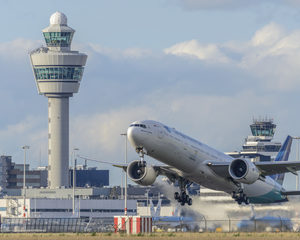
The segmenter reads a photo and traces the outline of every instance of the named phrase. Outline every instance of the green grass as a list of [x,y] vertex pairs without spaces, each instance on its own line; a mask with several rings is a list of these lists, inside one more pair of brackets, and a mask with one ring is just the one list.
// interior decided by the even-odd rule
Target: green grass
[[33,239],[44,240],[93,240],[98,239],[109,240],[125,240],[123,239],[137,240],[141,239],[146,240],[168,240],[172,239],[183,240],[199,240],[197,239],[206,240],[269,240],[295,240],[300,238],[300,233],[271,233],[267,232],[259,233],[244,233],[240,232],[230,233],[189,233],[175,232],[169,233],[167,232],[163,233],[139,234],[133,235],[109,233],[96,233],[91,233],[51,233],[53,234],[45,233],[46,234],[40,233],[15,233],[17,234],[12,233],[8,234],[6,233],[0,234],[0,240],[31,240]]

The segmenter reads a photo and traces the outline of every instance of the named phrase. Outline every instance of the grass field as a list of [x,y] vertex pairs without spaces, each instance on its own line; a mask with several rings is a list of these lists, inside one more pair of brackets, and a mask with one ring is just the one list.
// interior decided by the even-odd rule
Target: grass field
[[94,240],[98,239],[105,240],[122,240],[126,239],[145,240],[152,240],[156,239],[161,240],[167,240],[176,239],[185,240],[183,239],[192,240],[200,239],[203,240],[212,240],[216,239],[229,240],[254,240],[252,239],[267,240],[279,239],[281,240],[300,239],[300,233],[282,233],[277,233],[158,233],[147,235],[128,235],[97,233],[81,234],[59,233],[55,234],[47,233],[35,233],[37,234],[29,233],[24,233],[16,234],[12,233],[0,234],[0,240],[4,239],[13,240],[40,240],[38,239],[46,240],[50,239],[61,240]]

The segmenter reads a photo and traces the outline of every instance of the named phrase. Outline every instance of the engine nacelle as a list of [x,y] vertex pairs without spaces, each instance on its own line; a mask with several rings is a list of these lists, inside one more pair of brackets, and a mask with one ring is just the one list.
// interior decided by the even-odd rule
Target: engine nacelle
[[130,163],[127,168],[127,173],[130,179],[136,183],[145,186],[152,185],[155,181],[157,177],[157,173],[156,172],[152,166],[140,166],[140,162],[139,160],[135,160]]
[[247,184],[251,184],[258,180],[260,173],[257,168],[250,160],[244,159],[234,159],[229,166],[229,173],[232,178],[236,181]]

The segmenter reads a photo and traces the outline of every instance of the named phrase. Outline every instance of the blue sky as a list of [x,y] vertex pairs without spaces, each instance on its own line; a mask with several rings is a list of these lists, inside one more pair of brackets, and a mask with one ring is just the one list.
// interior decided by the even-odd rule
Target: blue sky
[[[75,146],[80,149],[81,154],[94,158],[116,162],[123,161],[124,143],[120,133],[125,131],[130,122],[140,119],[152,119],[160,121],[210,145],[224,151],[239,150],[245,137],[250,133],[248,126],[254,117],[273,117],[277,126],[276,140],[283,141],[287,134],[300,135],[299,93],[300,89],[300,5],[297,0],[252,0],[170,0],[152,1],[128,0],[110,1],[26,1],[0,0],[1,8],[0,20],[2,32],[0,43],[1,82],[0,95],[0,107],[2,114],[0,120],[0,153],[12,155],[15,162],[23,161],[21,146],[27,144],[31,146],[29,157],[32,167],[38,166],[40,151],[42,165],[47,165],[47,99],[37,94],[28,55],[29,51],[44,44],[41,30],[49,25],[49,17],[56,11],[64,12],[68,18],[68,25],[76,30],[72,48],[88,54],[88,59],[79,93],[72,98],[70,104],[70,150]],[[118,170],[111,170],[111,184],[118,184]],[[133,160],[138,157],[130,147],[129,158]],[[288,187],[293,189],[293,177],[289,177]]]

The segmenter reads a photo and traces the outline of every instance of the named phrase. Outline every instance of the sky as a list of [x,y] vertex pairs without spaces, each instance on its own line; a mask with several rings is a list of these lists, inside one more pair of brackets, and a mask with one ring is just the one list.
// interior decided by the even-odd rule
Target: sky
[[[249,126],[254,118],[273,118],[277,126],[275,140],[282,142],[288,134],[295,136],[300,136],[300,114],[299,110],[300,94],[300,0],[157,0],[153,1],[129,0],[94,1],[58,0],[49,1],[33,0],[22,1],[12,0],[0,0],[0,19],[2,32],[0,42],[1,87],[0,92],[0,154],[11,155],[16,163],[23,163],[22,145],[29,145],[28,160],[33,168],[47,165],[47,99],[43,96],[38,95],[28,55],[30,51],[45,44],[41,31],[49,25],[49,18],[56,10],[65,13],[68,18],[68,25],[76,30],[73,40],[72,49],[88,54],[88,58],[79,92],[70,101],[70,154],[75,147],[80,149],[79,154],[95,159],[117,163],[124,162],[125,140],[120,134],[125,132],[129,124],[136,120],[151,119],[159,121],[222,151],[240,150],[246,136],[250,134]],[[90,163],[90,166],[111,170],[110,181],[112,185],[120,184],[120,170],[114,169],[107,165]],[[294,176],[288,176],[285,185],[287,189],[293,189],[295,185]],[[128,160],[133,160],[139,158],[130,145]],[[295,159],[295,144],[291,158]],[[145,158],[151,163],[156,163],[153,159]]]

